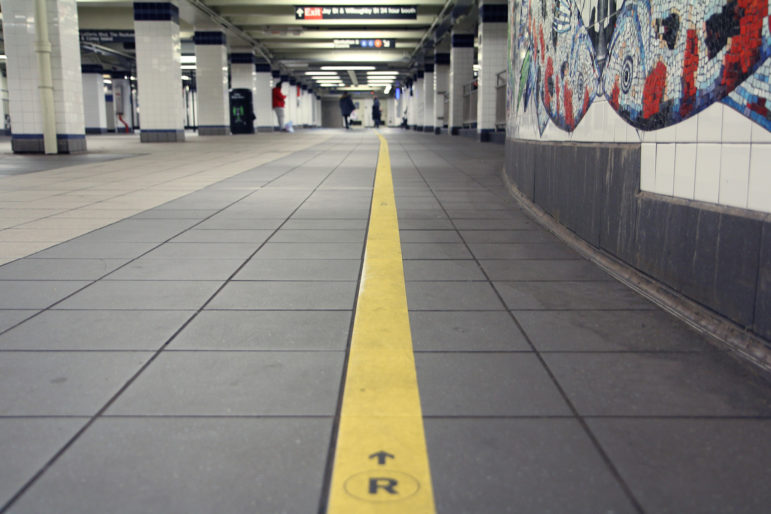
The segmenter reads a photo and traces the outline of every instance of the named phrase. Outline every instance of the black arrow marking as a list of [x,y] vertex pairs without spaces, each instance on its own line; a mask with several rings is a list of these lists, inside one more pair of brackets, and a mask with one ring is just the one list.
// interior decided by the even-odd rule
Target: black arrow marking
[[395,459],[395,456],[389,453],[384,451],[380,451],[369,456],[369,459],[377,458],[379,466],[380,465],[385,465],[386,463],[387,458],[390,458]]

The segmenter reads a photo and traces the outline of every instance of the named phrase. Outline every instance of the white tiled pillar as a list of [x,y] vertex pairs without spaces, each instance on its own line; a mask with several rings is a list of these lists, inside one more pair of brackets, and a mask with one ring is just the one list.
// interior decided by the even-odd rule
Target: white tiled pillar
[[473,80],[474,44],[474,34],[462,33],[452,33],[452,40],[451,57],[449,79],[449,118],[448,127],[452,135],[458,135],[463,125],[463,87]]
[[257,130],[261,132],[272,132],[276,123],[275,116],[272,110],[272,81],[270,65],[266,62],[259,62],[255,64],[256,76],[256,95],[254,98],[254,109],[256,120]]
[[413,98],[414,100],[414,82],[412,78],[407,80],[404,95],[405,104],[405,108],[407,113],[407,127],[412,128],[415,124],[415,108]]
[[[252,95],[252,105],[254,111],[255,101],[258,95],[257,75],[256,68],[255,57],[252,53],[246,52],[235,52],[230,54],[231,72],[231,89],[246,89],[251,91]],[[254,125],[256,127],[258,122],[255,116]]]
[[7,128],[6,120],[6,116],[8,113],[5,108],[5,100],[7,100],[7,82],[6,77],[0,70],[0,134],[5,135],[10,135],[10,132]]
[[104,86],[103,70],[101,65],[82,65],[82,84],[84,115],[85,130],[87,134],[101,134],[107,132],[107,117]]
[[413,104],[415,108],[415,119],[413,128],[419,131],[423,131],[424,101],[423,94],[424,70],[419,70],[416,74],[416,79],[413,88]]
[[434,71],[434,109],[435,119],[434,123],[435,129],[435,134],[440,134],[443,126],[448,125],[448,119],[449,113],[445,113],[444,106],[445,95],[449,93],[449,73],[450,53],[436,53],[434,57],[435,64]]
[[[35,46],[36,39],[35,22],[35,2],[28,0],[1,0],[5,52],[7,56],[7,68],[13,152],[22,153],[43,153],[43,115],[38,87],[39,76]],[[46,0],[48,29],[51,46],[51,64],[58,153],[82,152],[86,150],[80,51],[76,0]],[[101,98],[102,104],[105,100],[102,92]]]
[[479,45],[478,60],[479,64],[477,110],[477,130],[481,141],[490,141],[490,136],[495,131],[497,73],[506,70],[508,49],[507,45],[508,29],[507,23],[508,15],[508,5],[497,0],[485,0],[479,8]]
[[434,132],[434,121],[435,117],[434,112],[434,79],[433,77],[434,63],[426,63],[424,66],[423,93],[423,124],[422,122],[424,132]]
[[292,122],[293,126],[301,125],[300,121],[298,118],[298,99],[297,88],[298,90],[297,80],[293,77],[288,77],[288,82],[284,84],[287,86],[286,99],[286,120]]
[[181,71],[181,46],[179,24],[179,8],[172,2],[134,2],[134,22],[137,64],[138,92],[138,101],[140,113],[140,141],[145,142],[181,142],[185,140],[184,130],[185,110],[184,112]]
[[230,134],[228,77],[228,57],[225,33],[218,31],[196,31],[194,37],[196,60],[196,78],[198,98],[198,129],[199,135],[225,135]]

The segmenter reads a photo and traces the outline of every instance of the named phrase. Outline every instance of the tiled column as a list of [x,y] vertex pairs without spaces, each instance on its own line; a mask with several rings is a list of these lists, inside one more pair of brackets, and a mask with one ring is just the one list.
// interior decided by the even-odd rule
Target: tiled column
[[5,108],[5,104],[4,100],[7,99],[7,80],[5,75],[0,71],[0,134],[5,135],[10,135],[10,131],[7,130],[6,127],[5,117],[8,113]]
[[133,132],[134,125],[133,108],[131,98],[131,84],[129,78],[131,75],[127,72],[112,73],[112,83],[114,110],[116,132],[121,133],[129,133]]
[[407,113],[407,126],[408,128],[412,127],[415,123],[415,111],[413,99],[413,79],[411,78],[407,80],[404,95],[405,104],[405,108]]
[[298,119],[297,92],[297,80],[293,77],[289,77],[286,97],[287,114],[286,115],[288,121],[292,121],[293,126],[302,125]]
[[[39,90],[39,74],[36,51],[35,2],[28,0],[1,0],[4,41],[7,62],[9,108],[13,132],[11,141],[13,151],[17,153],[44,153],[43,124],[43,113]],[[84,152],[86,148],[80,51],[76,0],[47,0],[47,23],[51,48],[51,68],[54,91],[54,106],[58,153]],[[103,91],[99,96],[104,103]]]
[[255,111],[257,130],[260,132],[272,132],[276,123],[275,116],[272,110],[272,81],[270,65],[266,62],[259,62],[255,64],[256,78],[256,95],[254,98],[254,113]]
[[196,31],[194,37],[196,60],[196,78],[198,97],[198,129],[199,135],[225,135],[230,134],[228,77],[228,58],[225,33],[218,31]]
[[179,8],[171,2],[134,2],[134,24],[137,62],[138,96],[140,115],[140,142],[184,142],[184,111],[181,74],[181,45],[179,27]]
[[423,131],[424,101],[423,94],[424,70],[419,70],[416,74],[416,79],[413,88],[413,104],[415,107],[415,119],[413,128],[419,131]]
[[[253,110],[257,96],[257,76],[255,58],[254,54],[243,52],[230,53],[231,73],[231,89],[249,89],[252,93]],[[256,117],[253,124],[257,125]]]
[[448,119],[449,113],[444,112],[444,106],[445,94],[449,94],[449,75],[450,53],[436,53],[434,57],[435,66],[434,69],[434,94],[435,134],[440,134],[444,125],[448,124]]
[[480,141],[490,141],[491,134],[495,132],[497,89],[497,73],[506,70],[508,50],[507,46],[508,28],[507,24],[508,14],[508,4],[489,1],[485,1],[479,8],[479,46],[478,59],[479,65],[477,111],[477,131],[479,135]]
[[102,65],[82,65],[82,84],[84,115],[85,130],[87,134],[101,134],[107,132],[107,117],[105,95],[105,88]]
[[434,121],[435,117],[434,112],[434,79],[433,77],[434,63],[426,63],[424,66],[423,93],[423,104],[424,108],[423,117],[423,132],[434,132]]
[[448,127],[452,135],[458,135],[463,125],[463,86],[473,80],[474,42],[474,34],[460,34],[452,33],[451,59],[449,77],[449,118]]

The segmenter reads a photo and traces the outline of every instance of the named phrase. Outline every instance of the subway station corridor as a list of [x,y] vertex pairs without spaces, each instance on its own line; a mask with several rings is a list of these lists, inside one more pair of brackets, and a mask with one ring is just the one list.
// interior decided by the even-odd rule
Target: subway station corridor
[[[89,154],[80,156],[11,156],[6,141],[0,165],[0,513],[234,513],[411,512],[410,499],[421,497],[439,513],[762,513],[771,503],[771,387],[767,378],[613,278],[530,218],[509,193],[502,177],[504,147],[471,139],[403,131],[319,129],[218,138],[191,136],[182,145],[141,144],[138,136],[88,136]],[[404,362],[377,361],[396,341],[382,340],[353,367],[355,317],[368,286],[405,287],[409,328]],[[339,437],[349,415],[342,398],[357,380],[369,381],[388,401],[376,398],[396,421],[374,448],[361,435],[343,445]],[[395,202],[400,266],[372,273],[385,245],[369,215],[388,203],[389,190],[376,191],[376,172],[392,175]],[[375,321],[385,324],[374,336],[391,330],[387,306],[360,320],[362,333]],[[377,432],[379,411],[349,416],[367,431]],[[421,442],[411,456],[395,449],[412,436]],[[429,464],[429,473],[409,471],[413,460]],[[412,392],[419,394],[417,417],[408,413]],[[417,375],[417,388],[391,375]],[[338,459],[353,460],[352,468],[338,468]],[[374,288],[373,301],[391,301]],[[330,506],[336,494],[348,507]]]

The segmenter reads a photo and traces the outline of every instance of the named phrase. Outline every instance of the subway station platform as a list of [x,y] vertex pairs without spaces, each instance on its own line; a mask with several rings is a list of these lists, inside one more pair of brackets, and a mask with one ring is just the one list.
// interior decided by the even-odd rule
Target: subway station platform
[[[406,362],[368,361],[386,393],[399,392],[385,407],[397,417],[412,395],[411,384],[388,378],[392,368],[416,372],[420,419],[408,416],[392,435],[395,446],[415,434],[426,445],[413,455],[354,439],[360,472],[339,471],[340,429],[347,421],[342,399],[353,379],[354,325],[364,330],[380,314],[354,322],[364,291],[378,280],[399,288],[399,273],[370,276],[381,240],[372,236],[371,212],[389,202],[373,196],[376,174],[385,171],[377,132],[359,129],[220,137],[189,136],[185,144],[140,144],[137,136],[89,136],[87,156],[9,156],[9,143],[0,143],[0,356],[0,511],[12,513],[203,513],[434,512],[407,508],[411,496],[427,495],[438,513],[762,513],[771,505],[771,396],[769,380],[608,275],[529,218],[508,193],[502,181],[503,147],[462,138],[388,129],[379,131],[388,146],[412,349]],[[400,466],[413,459],[430,464],[430,478]],[[327,508],[334,493],[346,496],[354,507]],[[356,414],[356,422],[377,432],[376,421]]]

